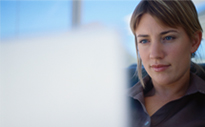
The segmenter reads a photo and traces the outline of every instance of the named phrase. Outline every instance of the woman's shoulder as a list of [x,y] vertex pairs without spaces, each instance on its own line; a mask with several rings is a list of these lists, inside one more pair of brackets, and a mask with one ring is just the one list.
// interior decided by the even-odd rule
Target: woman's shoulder
[[191,73],[190,87],[191,86],[193,87],[189,88],[192,90],[195,89],[200,93],[205,95],[205,80],[200,77],[200,76],[193,73]]
[[191,73],[193,73],[205,81],[205,63],[201,64],[197,64],[193,62],[191,64],[191,70],[190,68]]

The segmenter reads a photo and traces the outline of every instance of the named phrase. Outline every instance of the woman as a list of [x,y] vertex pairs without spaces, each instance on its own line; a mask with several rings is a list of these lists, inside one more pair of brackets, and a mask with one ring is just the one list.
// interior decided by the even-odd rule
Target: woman
[[[190,71],[191,57],[193,57],[201,42],[202,36],[202,30],[194,4],[190,1],[170,1],[159,0],[155,1],[141,1],[136,8],[132,16],[130,25],[135,38],[138,61],[138,76],[140,81],[130,89],[131,105],[131,126],[134,127],[188,127],[200,127],[205,126],[205,81]],[[148,75],[142,80],[142,63]]]

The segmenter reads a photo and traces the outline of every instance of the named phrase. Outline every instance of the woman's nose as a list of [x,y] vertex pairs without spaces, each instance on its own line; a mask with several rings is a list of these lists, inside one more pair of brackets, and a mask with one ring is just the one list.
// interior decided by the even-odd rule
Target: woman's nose
[[163,44],[160,42],[155,42],[151,43],[150,47],[149,51],[150,49],[149,53],[150,51],[149,57],[152,59],[162,59],[164,56],[163,48]]

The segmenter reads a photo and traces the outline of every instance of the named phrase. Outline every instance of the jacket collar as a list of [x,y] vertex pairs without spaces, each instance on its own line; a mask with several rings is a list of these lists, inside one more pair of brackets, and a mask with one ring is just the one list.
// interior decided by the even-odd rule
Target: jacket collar
[[198,92],[203,93],[201,94],[205,94],[205,81],[196,75],[192,73],[191,72],[190,81],[190,86],[187,91],[186,94],[187,95],[192,94]]

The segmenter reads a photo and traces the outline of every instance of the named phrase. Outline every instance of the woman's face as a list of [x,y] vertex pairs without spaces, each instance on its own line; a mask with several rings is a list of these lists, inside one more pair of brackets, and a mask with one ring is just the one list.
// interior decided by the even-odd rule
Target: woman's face
[[194,45],[196,40],[190,40],[190,39],[186,33],[183,28],[179,27],[177,28],[173,28],[166,26],[163,25],[158,22],[149,14],[144,14],[141,19],[139,24],[135,32],[136,32],[137,40],[137,45],[140,56],[143,64],[146,70],[152,79],[152,80],[154,84],[165,85],[172,84],[180,80],[188,80],[190,71],[190,65],[191,53],[195,52],[197,50],[198,46]]

